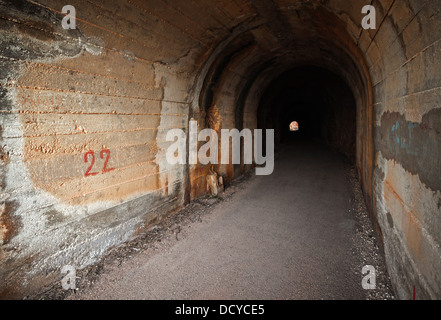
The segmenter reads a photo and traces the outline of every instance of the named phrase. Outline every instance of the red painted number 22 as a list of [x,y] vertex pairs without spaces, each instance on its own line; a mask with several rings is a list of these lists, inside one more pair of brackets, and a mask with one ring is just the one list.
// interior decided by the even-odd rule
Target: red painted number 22
[[94,167],[95,159],[95,152],[91,150],[84,154],[84,160],[87,164],[88,160],[90,154],[92,156],[91,163],[87,170],[85,174],[85,177],[92,176],[94,176],[100,173],[105,173],[114,170],[114,168],[107,168],[107,165],[110,158],[110,150],[106,149],[103,149],[100,153],[100,158],[104,160],[104,154],[106,154],[106,158],[105,161],[104,166],[101,172],[91,172],[93,165]]

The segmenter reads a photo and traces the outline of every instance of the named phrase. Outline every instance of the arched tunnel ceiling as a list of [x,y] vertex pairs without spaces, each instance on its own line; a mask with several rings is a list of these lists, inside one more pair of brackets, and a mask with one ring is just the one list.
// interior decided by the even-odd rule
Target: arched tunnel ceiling
[[[213,88],[218,85],[219,80],[222,75],[227,79],[232,74],[240,74],[245,80],[241,84],[243,92],[240,94],[247,96],[254,82],[258,83],[259,93],[275,79],[287,70],[304,65],[312,65],[327,69],[337,74],[347,82],[357,96],[368,95],[369,79],[364,59],[356,43],[361,31],[355,27],[356,23],[349,19],[349,13],[355,15],[354,19],[362,19],[361,12],[353,13],[359,7],[352,5],[350,1],[339,2],[337,11],[330,1],[250,1],[247,14],[250,18],[236,26],[230,34],[221,41],[216,43],[199,76],[202,81],[199,105],[201,109],[207,108],[213,100]],[[242,127],[239,117],[236,122],[237,127]],[[237,108],[246,108],[238,103]],[[193,103],[194,108],[199,104]],[[258,107],[254,104],[252,108]]]
[[[362,177],[362,182],[369,198],[372,193],[372,173],[374,162],[372,111],[373,96],[369,69],[364,49],[366,38],[370,39],[376,34],[361,27],[363,16],[361,3],[334,0],[326,1],[264,1],[252,0],[238,3],[240,14],[227,31],[221,28],[209,31],[218,35],[217,39],[213,38],[209,50],[204,50],[202,55],[197,54],[196,79],[193,91],[190,116],[199,120],[202,126],[206,125],[206,109],[215,106],[215,118],[219,114],[226,128],[230,127],[243,128],[254,128],[257,122],[258,107],[263,94],[268,86],[284,72],[302,66],[314,66],[329,70],[343,79],[352,91],[355,98],[357,112],[357,157],[356,162]],[[378,8],[378,16],[382,13],[383,8]],[[229,114],[234,114],[234,119],[230,119]],[[230,97],[225,100],[225,94]]]

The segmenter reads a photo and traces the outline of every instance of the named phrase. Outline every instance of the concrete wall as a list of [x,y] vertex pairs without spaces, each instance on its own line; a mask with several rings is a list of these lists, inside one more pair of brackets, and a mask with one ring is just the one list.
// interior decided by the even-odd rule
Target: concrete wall
[[[38,4],[21,0],[1,4],[0,56],[1,70],[1,129],[2,137],[0,253],[2,278],[0,296],[21,296],[21,289],[29,293],[58,277],[61,267],[68,264],[80,268],[97,260],[109,247],[120,244],[143,230],[159,218],[182,205],[185,197],[185,173],[183,165],[171,166],[165,160],[165,134],[169,128],[184,128],[188,127],[189,99],[192,63],[188,63],[187,68],[175,68],[178,60],[190,59],[180,54],[189,41],[197,41],[166,21],[159,21],[158,17],[146,14],[136,5],[130,7],[121,2],[94,3],[85,1],[71,1],[78,13],[77,30],[64,30],[61,25],[60,1],[43,1]],[[173,45],[163,47],[159,40],[169,39]],[[136,23],[123,17],[131,17]]]
[[382,1],[379,12],[382,17],[387,15],[377,33],[365,33],[359,42],[370,61],[370,70],[374,87],[375,148],[374,195],[374,207],[377,213],[377,218],[382,230],[388,265],[399,296],[403,298],[411,298],[414,286],[418,298],[441,298],[441,174],[441,132],[440,128],[441,114],[440,98],[441,82],[441,53],[440,49],[441,29],[441,1]]
[[[366,1],[329,0],[325,2],[296,0],[252,1],[187,1],[93,0],[74,0],[64,3],[54,0],[0,0],[0,162],[0,270],[1,274],[0,297],[19,297],[33,292],[58,278],[60,270],[66,263],[81,268],[99,259],[107,249],[135,236],[164,216],[205,192],[205,178],[208,168],[200,165],[170,165],[165,160],[165,134],[169,128],[187,128],[189,119],[198,119],[200,130],[207,125],[207,116],[216,106],[221,128],[257,128],[258,106],[264,90],[286,70],[304,65],[326,68],[342,78],[352,90],[356,103],[356,160],[367,202],[378,234],[383,240],[389,270],[400,298],[410,298],[415,286],[418,298],[441,298],[441,177],[440,99],[441,81],[441,0],[373,0],[377,15],[377,30],[363,30],[361,9]],[[77,30],[63,30],[61,9],[67,3],[77,9]],[[241,172],[230,165],[217,168],[230,179]]]

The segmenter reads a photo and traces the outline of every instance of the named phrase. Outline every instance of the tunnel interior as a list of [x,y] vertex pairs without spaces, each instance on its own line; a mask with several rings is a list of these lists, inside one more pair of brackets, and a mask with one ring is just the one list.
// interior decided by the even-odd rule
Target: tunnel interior
[[[72,263],[84,267],[98,260],[110,248],[121,244],[146,230],[171,213],[206,194],[210,166],[197,163],[174,163],[167,162],[168,130],[181,129],[189,146],[189,121],[196,120],[199,129],[275,129],[276,150],[299,139],[319,141],[347,156],[355,166],[373,227],[384,248],[399,297],[407,297],[414,287],[424,297],[439,297],[441,292],[440,269],[441,218],[439,101],[441,84],[440,61],[441,16],[440,1],[370,1],[377,14],[376,30],[362,27],[364,1],[318,0],[225,0],[165,1],[117,0],[113,1],[73,0],[71,4],[77,9],[76,28],[66,29],[61,22],[67,18],[58,0],[2,0],[0,4],[0,267],[8,279],[0,287],[0,293],[19,296],[57,278],[60,264]],[[215,170],[227,184],[252,169],[256,164],[216,164]],[[298,121],[299,131],[289,131],[291,121]]]
[[[371,173],[373,164],[372,143],[373,136],[372,109],[372,88],[365,60],[360,51],[351,41],[351,37],[340,19],[319,7],[305,8],[301,15],[285,15],[275,8],[255,6],[257,11],[262,15],[264,26],[255,26],[256,21],[239,29],[215,48],[199,76],[200,90],[196,96],[193,113],[203,127],[217,128],[215,130],[234,128],[241,129],[275,129],[275,149],[293,139],[308,138],[320,141],[344,154],[357,167],[362,179],[368,202],[372,188]],[[250,168],[246,165],[220,165],[215,167],[228,183]],[[293,121],[299,122],[301,129],[296,132],[289,131],[289,124]],[[277,33],[277,38],[270,38]]]
[[[355,164],[356,140],[356,103],[350,88],[340,77],[325,69],[311,66],[305,66],[288,71],[277,78],[267,87],[259,104],[258,113],[258,127],[264,129],[274,129],[276,148],[281,144],[301,139],[313,139],[327,144],[347,156]],[[295,120],[299,126],[299,130],[294,132],[289,130],[289,126]]]

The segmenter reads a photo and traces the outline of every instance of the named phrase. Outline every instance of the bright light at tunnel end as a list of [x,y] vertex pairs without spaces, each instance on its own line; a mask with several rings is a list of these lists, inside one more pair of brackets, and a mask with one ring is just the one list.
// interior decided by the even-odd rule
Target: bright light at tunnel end
[[[265,129],[265,143],[262,129],[244,129],[240,131],[237,129],[224,129],[220,130],[220,148],[221,156],[219,162],[219,135],[216,130],[208,128],[201,130],[198,134],[198,126],[197,121],[191,120],[189,123],[188,146],[187,150],[187,137],[185,131],[181,129],[172,129],[167,132],[166,141],[173,142],[167,149],[166,154],[167,161],[170,165],[183,164],[187,164],[187,152],[188,150],[188,163],[191,164],[213,165],[218,164],[256,164],[255,171],[257,175],[272,175],[274,168],[274,129]],[[206,142],[198,150],[198,142]],[[243,151],[243,163],[241,160],[241,154]],[[263,150],[265,146],[265,155],[263,155]],[[241,139],[243,139],[242,148],[241,147]],[[232,150],[232,154],[230,158],[230,150]]]
[[293,123],[292,121],[289,127],[290,131],[295,132],[295,131],[299,131],[299,125],[297,121],[293,121]]

